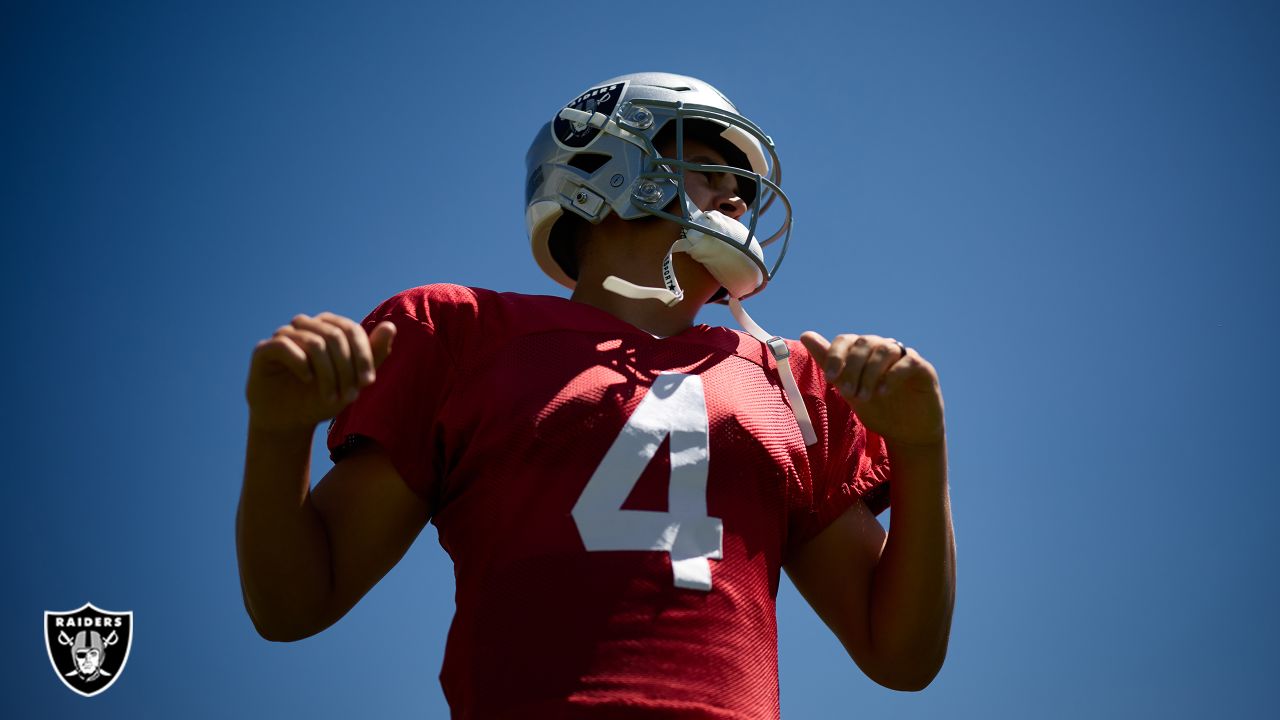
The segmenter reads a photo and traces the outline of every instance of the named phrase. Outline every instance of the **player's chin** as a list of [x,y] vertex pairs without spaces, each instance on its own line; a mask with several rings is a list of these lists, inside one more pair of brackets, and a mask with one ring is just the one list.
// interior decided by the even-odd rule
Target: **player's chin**
[[704,266],[686,253],[675,253],[672,258],[673,267],[685,292],[686,297],[697,297],[704,296],[708,298],[720,288],[720,284]]

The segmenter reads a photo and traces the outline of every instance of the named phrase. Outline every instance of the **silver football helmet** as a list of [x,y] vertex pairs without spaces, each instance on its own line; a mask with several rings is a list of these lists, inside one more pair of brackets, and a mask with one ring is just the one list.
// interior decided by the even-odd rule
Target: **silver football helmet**
[[[780,166],[772,139],[739,112],[729,100],[711,85],[695,78],[667,73],[638,73],[613,78],[592,87],[573,99],[539,130],[527,153],[526,222],[535,259],[546,274],[569,289],[575,287],[577,272],[572,246],[556,230],[566,210],[596,224],[612,212],[627,220],[654,215],[726,242],[741,251],[758,267],[761,279],[752,293],[760,291],[775,274],[785,254],[791,233],[791,204],[780,187]],[[748,211],[740,220],[749,232],[745,242],[704,221],[686,197],[683,171],[735,174],[741,198],[747,203]],[[711,165],[685,161],[684,138],[694,136],[716,146],[729,165]],[[785,214],[761,228],[761,216],[777,201],[784,207]],[[783,241],[772,266],[767,265],[761,248]],[[669,138],[674,139],[675,157],[663,157],[656,146]]]

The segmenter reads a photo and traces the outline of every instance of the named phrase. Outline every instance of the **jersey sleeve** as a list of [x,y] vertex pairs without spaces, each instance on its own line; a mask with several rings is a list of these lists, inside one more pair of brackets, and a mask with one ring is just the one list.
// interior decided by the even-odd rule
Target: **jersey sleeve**
[[792,345],[793,356],[799,356],[797,378],[806,396],[811,414],[818,425],[818,442],[810,448],[811,487],[807,507],[798,518],[793,518],[792,530],[789,534],[789,549],[793,551],[817,535],[856,502],[862,501],[874,514],[879,514],[889,507],[889,460],[884,440],[864,426],[836,388],[825,380],[821,370],[798,342]]
[[361,322],[367,332],[383,320],[394,323],[397,330],[390,353],[376,371],[376,382],[362,390],[358,398],[335,417],[329,428],[327,444],[335,464],[359,446],[372,441],[385,452],[409,488],[431,504],[440,481],[435,440],[437,423],[456,374],[455,349],[451,340],[465,323],[449,322],[461,311],[468,317],[474,317],[474,304],[469,309],[467,289],[454,286],[429,286],[400,293],[381,304]]
[[828,384],[826,388],[825,402],[828,410],[829,433],[828,438],[827,477],[816,483],[816,488],[826,486],[824,506],[818,510],[824,527],[851,505],[843,499],[860,499],[876,516],[889,507],[889,460],[884,440],[877,434],[867,430],[837,390]]

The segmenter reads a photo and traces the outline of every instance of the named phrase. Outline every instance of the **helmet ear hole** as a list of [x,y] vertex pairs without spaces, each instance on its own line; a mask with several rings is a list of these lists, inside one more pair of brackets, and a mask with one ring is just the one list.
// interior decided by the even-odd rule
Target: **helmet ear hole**
[[594,174],[599,168],[608,163],[611,158],[609,155],[594,153],[577,153],[566,163],[570,166],[580,170],[589,175]]

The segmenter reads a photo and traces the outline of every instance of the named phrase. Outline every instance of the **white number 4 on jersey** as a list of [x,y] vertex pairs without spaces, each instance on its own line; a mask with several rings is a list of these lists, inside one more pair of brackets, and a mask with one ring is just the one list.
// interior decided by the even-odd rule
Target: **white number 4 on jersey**
[[[705,395],[700,376],[662,372],[623,427],[582,492],[571,513],[588,551],[661,551],[669,553],[676,587],[709,591],[712,585],[709,559],[722,559],[722,520],[708,516],[706,506],[709,441]],[[667,511],[625,510],[621,507],[666,437],[670,436],[670,473]]]

